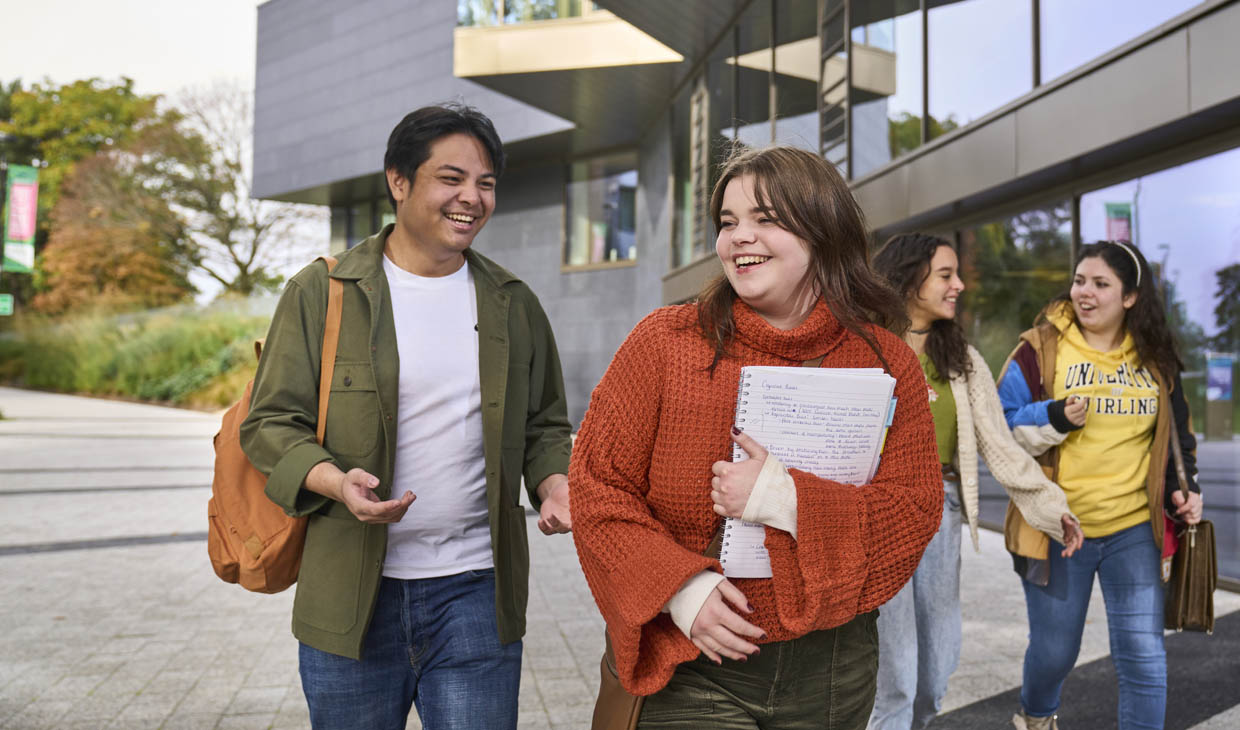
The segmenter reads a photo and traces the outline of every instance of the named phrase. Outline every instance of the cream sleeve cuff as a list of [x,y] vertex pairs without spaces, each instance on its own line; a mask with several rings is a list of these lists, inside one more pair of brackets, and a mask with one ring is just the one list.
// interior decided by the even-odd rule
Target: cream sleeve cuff
[[742,516],[743,521],[763,524],[790,533],[795,540],[797,536],[797,507],[795,482],[781,461],[772,455],[768,454],[751,492]]
[[685,636],[689,638],[692,625],[701,609],[711,593],[724,578],[722,574],[707,570],[692,577],[671,597],[663,608],[664,612],[670,613],[672,620]]

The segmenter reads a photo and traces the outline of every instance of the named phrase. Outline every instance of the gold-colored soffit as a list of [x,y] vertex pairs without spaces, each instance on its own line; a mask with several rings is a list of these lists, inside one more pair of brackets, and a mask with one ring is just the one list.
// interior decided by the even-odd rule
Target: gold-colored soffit
[[628,23],[607,12],[598,11],[587,16],[486,27],[459,27],[455,29],[454,58],[454,74],[458,77],[469,77],[681,62],[682,56]]

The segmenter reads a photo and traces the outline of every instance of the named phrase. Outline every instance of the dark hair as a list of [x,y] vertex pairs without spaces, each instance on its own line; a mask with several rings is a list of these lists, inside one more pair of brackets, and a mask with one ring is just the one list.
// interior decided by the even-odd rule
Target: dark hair
[[[1076,268],[1087,258],[1100,257],[1121,281],[1123,297],[1136,292],[1137,298],[1133,306],[1125,311],[1123,326],[1126,332],[1132,335],[1142,366],[1151,366],[1170,382],[1183,367],[1175,335],[1168,324],[1162,297],[1157,288],[1148,262],[1137,247],[1126,241],[1099,241],[1081,246],[1073,268],[1074,276]],[[1071,308],[1071,289],[1055,298],[1052,303],[1061,302],[1068,304],[1067,310],[1075,321],[1075,310]]]
[[[874,256],[873,265],[876,271],[883,276],[906,304],[919,294],[921,287],[930,275],[931,260],[940,247],[954,248],[946,239],[922,233],[903,233],[891,237]],[[938,319],[931,323],[924,349],[940,376],[945,379],[955,375],[966,375],[972,371],[963,330],[954,319]]]
[[[731,179],[749,175],[754,179],[754,195],[759,207],[771,212],[781,227],[797,236],[808,248],[810,267],[821,297],[842,326],[868,343],[885,366],[889,366],[877,342],[865,326],[869,322],[892,330],[904,327],[906,313],[889,288],[869,266],[867,230],[862,212],[835,166],[811,152],[787,146],[775,146],[762,149],[737,148],[726,161],[711,195],[710,212],[717,231],[720,226],[720,214],[724,192]],[[699,296],[698,325],[703,336],[714,344],[715,354],[710,370],[725,356],[736,331],[731,310],[737,296],[725,274],[710,282]]]
[[[497,178],[502,175],[505,163],[505,155],[502,143],[490,119],[477,109],[462,104],[447,103],[422,107],[406,115],[391,132],[384,157],[384,170],[395,170],[410,182],[414,181],[417,169],[430,157],[430,144],[444,136],[457,133],[468,134],[478,139],[486,150]],[[397,205],[389,189],[387,195],[394,212]]]

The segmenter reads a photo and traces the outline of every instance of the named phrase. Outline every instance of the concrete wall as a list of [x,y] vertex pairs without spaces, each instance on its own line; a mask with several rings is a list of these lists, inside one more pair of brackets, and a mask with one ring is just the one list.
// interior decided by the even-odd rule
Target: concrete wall
[[540,110],[453,76],[453,30],[456,22],[455,3],[438,0],[352,0],[346,4],[327,0],[271,0],[258,7],[254,148],[254,194],[258,197],[295,199],[323,204],[344,202],[329,199],[328,184],[380,172],[388,133],[407,112],[429,103],[455,99],[476,106],[491,117],[506,143],[568,128],[568,123]]
[[497,261],[528,283],[541,300],[554,329],[563,367],[570,416],[575,428],[580,424],[593,390],[625,337],[639,320],[661,304],[661,276],[668,268],[671,232],[668,188],[670,139],[664,122],[644,140],[639,153],[639,183],[636,206],[638,253],[636,265],[592,270],[562,271],[565,167],[558,165],[515,170],[503,177],[497,190],[496,213],[474,243],[474,248]]

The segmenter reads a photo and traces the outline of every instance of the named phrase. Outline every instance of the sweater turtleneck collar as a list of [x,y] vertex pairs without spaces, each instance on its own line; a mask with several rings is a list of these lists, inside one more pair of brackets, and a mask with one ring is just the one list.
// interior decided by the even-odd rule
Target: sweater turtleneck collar
[[790,330],[780,330],[770,324],[748,305],[737,297],[733,305],[733,315],[738,340],[755,349],[784,358],[796,361],[808,360],[821,356],[835,345],[843,332],[843,327],[832,313],[823,298],[819,298],[814,308],[804,322]]

